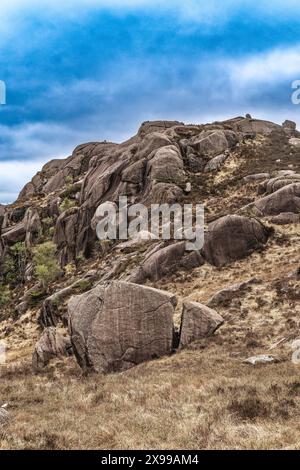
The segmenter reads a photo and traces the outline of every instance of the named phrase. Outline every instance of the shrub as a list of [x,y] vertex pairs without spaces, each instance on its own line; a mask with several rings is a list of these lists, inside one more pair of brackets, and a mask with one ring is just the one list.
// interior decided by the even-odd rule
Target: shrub
[[47,294],[45,290],[41,289],[43,290],[38,290],[32,291],[30,292],[29,303],[31,307],[33,307],[37,305],[45,298]]
[[84,279],[77,281],[74,287],[76,291],[80,293],[89,290],[93,287],[93,284],[91,280],[87,280]]
[[74,180],[74,177],[70,175],[69,175],[65,177],[65,180],[66,184],[72,184]]
[[11,298],[11,293],[9,287],[5,285],[1,284],[0,285],[0,307],[4,307],[10,302]]
[[20,272],[26,268],[27,258],[27,252],[26,247],[24,242],[18,242],[10,250],[12,255],[15,259],[16,260],[17,268]]
[[24,242],[19,242],[11,247],[5,259],[4,266],[4,276],[7,283],[14,285],[24,281],[24,277],[27,263],[28,259],[28,255],[25,244]]
[[60,196],[64,198],[68,198],[73,196],[80,191],[80,185],[75,183],[76,184],[68,184],[66,188],[61,194]]
[[65,274],[69,277],[73,276],[74,274],[75,276],[76,270],[76,266],[72,263],[70,263],[66,265],[64,269],[65,269]]
[[45,287],[50,283],[56,280],[61,272],[60,266],[56,257],[56,246],[54,243],[49,241],[37,246],[34,252],[34,256],[33,260],[35,267],[35,273],[37,278],[41,283]]
[[49,227],[51,227],[53,225],[54,221],[52,217],[47,217],[43,219],[42,220],[42,225],[48,228]]
[[77,255],[76,260],[76,266],[81,263],[85,261],[85,259],[86,259],[84,254],[82,251]]
[[62,213],[71,208],[76,206],[76,201],[68,198],[65,198],[61,204],[60,203],[59,209],[61,213]]
[[48,235],[49,237],[53,237],[55,231],[55,227],[53,226],[49,228],[48,231]]

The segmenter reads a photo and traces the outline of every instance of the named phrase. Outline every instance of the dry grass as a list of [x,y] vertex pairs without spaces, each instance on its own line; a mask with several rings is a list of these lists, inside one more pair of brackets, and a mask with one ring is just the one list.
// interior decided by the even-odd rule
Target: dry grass
[[[211,338],[192,345],[190,349],[176,355],[141,365],[125,373],[110,375],[83,375],[74,360],[54,363],[35,376],[30,366],[30,357],[39,332],[36,321],[37,310],[32,310],[15,322],[7,320],[0,324],[0,338],[8,343],[8,366],[0,366],[0,405],[8,401],[11,420],[8,426],[0,432],[0,449],[242,449],[300,449],[300,367],[291,362],[291,340],[300,337],[300,281],[288,281],[288,275],[299,267],[299,226],[276,227],[276,234],[269,242],[265,250],[219,270],[207,264],[191,272],[176,273],[151,285],[177,294],[179,302],[175,320],[179,324],[182,301],[186,298],[204,303],[220,289],[253,277],[261,278],[263,283],[254,285],[229,305],[218,310],[225,320],[225,325]],[[278,135],[274,139],[248,143],[232,154],[219,174],[194,178],[193,191],[186,199],[206,203],[207,217],[212,219],[225,213],[232,213],[256,198],[256,183],[244,184],[241,177],[247,174],[285,168],[290,164],[299,169],[299,153],[291,150],[282,136]],[[110,254],[83,266],[84,270],[95,268],[106,270],[120,261],[122,275],[133,268],[131,263],[139,261],[140,253],[133,259],[121,259],[125,254]],[[268,352],[277,344],[271,351],[282,360],[277,364],[254,367],[241,363],[246,357]],[[277,163],[278,155],[283,157],[281,164]]]
[[[50,365],[42,374],[34,375],[29,365],[29,358],[38,332],[33,312],[16,322],[6,339],[9,345],[7,366],[0,366],[0,404],[8,401],[12,422],[1,432],[0,449],[231,449],[300,449],[300,367],[291,363],[292,351],[290,341],[299,337],[300,323],[299,281],[287,279],[288,274],[299,266],[299,236],[297,227],[277,228],[276,239],[271,240],[266,250],[220,270],[206,265],[190,273],[180,273],[160,282],[155,286],[177,293],[180,306],[184,298],[205,302],[214,293],[224,287],[254,276],[262,278],[263,282],[253,286],[228,306],[218,310],[226,319],[225,325],[211,338],[192,345],[190,349],[174,356],[143,364],[125,373],[105,376],[99,375],[84,376],[73,360]],[[243,364],[242,360],[249,356],[269,352],[271,346],[284,339],[272,352],[283,360],[277,364],[254,367]]]
[[185,351],[178,355],[141,365],[127,373],[105,376],[98,375],[82,376],[77,367],[64,364],[52,366],[42,375],[35,376],[25,364],[13,370],[9,367],[1,371],[0,394],[2,402],[9,400],[12,420],[8,427],[1,433],[1,449],[211,449],[267,449],[300,448],[300,391],[299,368],[288,361],[277,364],[255,368],[241,363],[241,361],[225,351],[217,336],[195,350]]

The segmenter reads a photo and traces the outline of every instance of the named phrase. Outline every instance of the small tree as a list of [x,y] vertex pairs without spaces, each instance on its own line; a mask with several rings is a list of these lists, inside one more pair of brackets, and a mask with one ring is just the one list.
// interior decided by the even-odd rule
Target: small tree
[[41,283],[44,288],[50,283],[57,279],[61,271],[56,255],[56,246],[53,242],[49,241],[42,244],[36,247],[34,251],[34,256],[33,260],[35,267],[35,273],[37,278]]
[[26,247],[24,242],[18,242],[11,248],[11,252],[15,259],[16,267],[21,276],[23,276],[26,268],[27,260],[27,254]]
[[24,242],[18,242],[10,248],[5,258],[4,265],[4,277],[6,282],[12,285],[15,285],[24,281],[25,272],[28,259],[28,255],[25,244]]

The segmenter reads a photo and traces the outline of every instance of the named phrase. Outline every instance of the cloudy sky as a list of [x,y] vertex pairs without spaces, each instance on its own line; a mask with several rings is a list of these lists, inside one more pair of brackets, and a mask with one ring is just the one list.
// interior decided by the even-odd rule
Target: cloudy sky
[[68,156],[77,144],[89,141],[106,140],[122,141],[135,132],[142,121],[156,119],[176,119],[187,122],[206,122],[249,113],[256,117],[267,118],[279,123],[287,118],[294,119],[300,125],[300,106],[291,105],[291,82],[300,78],[300,12],[298,0],[222,0],[67,0],[12,0],[0,4],[0,79],[5,81],[7,88],[7,104],[0,107],[0,202],[12,202],[16,197],[18,192],[44,162],[52,158]]

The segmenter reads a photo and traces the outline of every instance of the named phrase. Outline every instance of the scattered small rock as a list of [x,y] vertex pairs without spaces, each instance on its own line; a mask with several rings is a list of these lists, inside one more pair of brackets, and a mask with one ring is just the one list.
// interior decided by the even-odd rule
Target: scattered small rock
[[280,362],[279,359],[274,356],[270,355],[266,355],[262,354],[262,355],[255,356],[248,358],[242,362],[248,364],[249,364],[254,366],[260,364],[265,364],[276,363]]
[[270,178],[270,174],[268,173],[258,173],[260,174],[256,174],[248,175],[243,178],[245,182],[247,182],[263,180]]
[[5,404],[0,408],[0,428],[8,424],[9,418],[9,413],[6,408],[9,405]]

